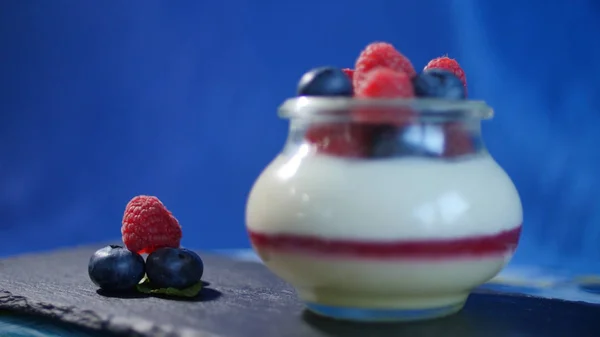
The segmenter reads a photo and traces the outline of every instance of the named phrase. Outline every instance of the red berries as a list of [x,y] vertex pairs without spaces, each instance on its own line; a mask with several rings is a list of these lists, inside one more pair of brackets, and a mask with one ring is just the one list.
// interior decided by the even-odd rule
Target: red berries
[[367,46],[361,53],[356,62],[354,78],[353,83],[355,88],[358,88],[366,77],[368,73],[377,68],[381,67],[390,69],[394,71],[405,73],[410,78],[414,77],[416,73],[409,59],[394,48],[391,44],[382,42],[375,42]]
[[176,218],[167,209],[157,197],[141,195],[133,198],[127,205],[123,216],[121,232],[123,241],[127,248],[132,251],[138,253],[151,253],[157,249],[165,247],[179,248],[182,235],[182,230]]
[[316,147],[317,151],[331,155],[352,158],[363,157],[368,155],[370,148],[369,143],[373,130],[369,126],[353,123],[333,123],[331,124],[312,125],[306,132],[305,139]]
[[414,90],[411,81],[411,79],[406,73],[395,71],[389,68],[377,68],[367,74],[360,84],[355,88],[355,96],[362,98],[410,98],[414,96]]
[[[456,60],[444,56],[431,60],[425,67],[424,71],[417,74],[410,60],[392,45],[384,42],[375,42],[368,45],[360,54],[353,69],[347,68],[341,70],[346,76],[342,78],[328,78],[331,85],[340,82],[350,81],[353,91],[341,96],[352,96],[358,99],[403,99],[408,100],[418,97],[449,100],[464,99],[466,95],[466,74]],[[394,130],[397,135],[401,135],[415,115],[410,103],[397,106],[378,106],[369,103],[362,106],[358,104],[350,108],[350,121],[330,124],[317,124],[309,126],[305,134],[305,140],[319,152],[330,155],[352,158],[372,156],[381,138],[377,136]],[[468,131],[461,128],[453,123],[441,123],[440,127],[445,139],[444,157],[452,157],[474,152],[474,145]],[[333,96],[320,86],[317,94],[312,96]]]
[[[365,78],[355,90],[355,96],[359,98],[411,98],[415,95],[410,76],[403,72],[398,72],[388,68],[376,68],[367,74]],[[390,124],[398,126],[402,125],[410,111],[409,109],[379,108],[366,107],[353,111],[353,119],[362,123],[381,124]]]

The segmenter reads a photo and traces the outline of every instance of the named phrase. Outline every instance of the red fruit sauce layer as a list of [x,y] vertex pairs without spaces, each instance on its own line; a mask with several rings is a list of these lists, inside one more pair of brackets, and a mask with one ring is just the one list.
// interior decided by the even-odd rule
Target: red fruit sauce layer
[[520,225],[515,228],[491,235],[452,239],[424,240],[380,241],[365,241],[321,238],[319,237],[288,234],[266,234],[249,230],[250,240],[257,250],[268,251],[295,252],[311,254],[381,260],[396,259],[443,259],[463,257],[475,257],[501,255],[515,250],[520,236],[522,226]]

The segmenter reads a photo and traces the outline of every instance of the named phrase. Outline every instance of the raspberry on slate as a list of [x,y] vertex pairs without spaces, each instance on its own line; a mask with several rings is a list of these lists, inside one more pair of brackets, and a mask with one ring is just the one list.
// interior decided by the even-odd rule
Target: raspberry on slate
[[[414,90],[411,79],[406,73],[386,68],[378,68],[371,71],[365,78],[361,85],[356,89],[355,96],[359,98],[410,98],[414,97]],[[403,125],[410,113],[410,109],[378,108],[360,108],[353,112],[353,119],[359,122],[375,124],[391,124],[399,126]]]
[[129,250],[139,253],[151,253],[157,249],[165,247],[179,248],[182,235],[182,230],[176,218],[166,208],[159,199],[153,196],[140,195],[133,198],[127,205],[124,213],[121,230],[123,242]]
[[442,56],[432,60],[425,66],[424,70],[435,69],[440,69],[448,71],[452,73],[461,80],[465,88],[465,94],[467,91],[467,87],[466,74],[457,61],[446,56]]
[[336,156],[352,158],[364,157],[368,155],[370,150],[369,146],[371,137],[373,130],[368,126],[358,124],[346,123],[331,123],[331,124],[312,125],[307,131],[305,135],[305,139],[316,147],[317,152]]
[[354,87],[358,88],[366,78],[367,74],[378,67],[382,67],[406,73],[410,79],[416,75],[414,68],[410,60],[394,48],[391,44],[382,42],[375,42],[367,46],[360,54],[356,62],[353,80]]

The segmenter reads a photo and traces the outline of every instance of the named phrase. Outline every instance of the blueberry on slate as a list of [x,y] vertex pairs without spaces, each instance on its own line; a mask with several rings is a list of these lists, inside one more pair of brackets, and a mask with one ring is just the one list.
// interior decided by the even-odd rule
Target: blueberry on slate
[[133,289],[141,280],[145,274],[145,264],[142,256],[127,249],[120,246],[110,245],[96,251],[91,257],[89,261],[88,270],[89,277],[96,285],[105,290],[112,291],[123,291]]
[[199,282],[203,274],[204,268],[201,258],[194,252],[186,249],[178,248],[162,248],[155,251],[148,256],[146,262],[146,273],[152,285],[159,288],[166,288],[185,289]]
[[425,97],[447,99],[466,99],[466,90],[461,80],[452,73],[448,71],[440,69],[428,69],[417,75],[413,80],[413,84],[416,97]]
[[351,82],[347,75],[340,69],[332,67],[322,67],[311,70],[303,75],[298,84],[297,92],[299,96],[353,96],[353,87]]

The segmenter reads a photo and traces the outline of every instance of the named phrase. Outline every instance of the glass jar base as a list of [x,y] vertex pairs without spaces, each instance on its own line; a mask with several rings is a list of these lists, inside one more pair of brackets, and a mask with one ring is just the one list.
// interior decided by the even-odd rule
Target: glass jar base
[[307,309],[318,316],[322,316],[337,320],[371,323],[376,323],[404,322],[426,320],[444,317],[459,312],[464,306],[465,302],[461,302],[454,304],[431,308],[409,309],[390,309],[368,308],[356,308],[326,305],[312,302],[306,302]]

